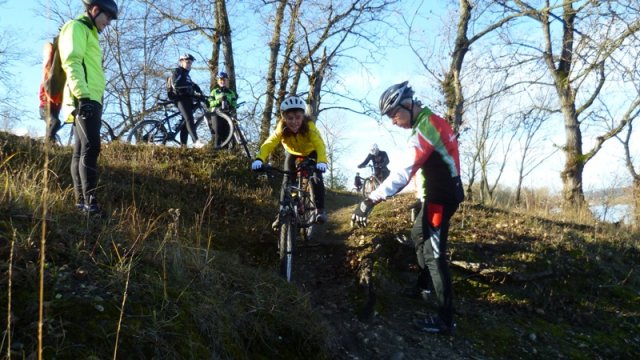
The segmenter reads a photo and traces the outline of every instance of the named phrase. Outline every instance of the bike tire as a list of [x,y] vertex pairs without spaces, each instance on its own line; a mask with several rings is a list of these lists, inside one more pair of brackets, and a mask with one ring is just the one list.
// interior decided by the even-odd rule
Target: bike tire
[[292,272],[294,249],[295,245],[296,231],[295,219],[291,216],[281,224],[279,238],[279,274],[288,282],[292,282]]
[[304,241],[311,241],[315,233],[316,228],[315,219],[316,209],[315,196],[313,192],[310,180],[307,180],[304,187],[304,191],[303,195],[302,202],[304,209],[302,216],[302,222],[306,227],[301,228],[302,237]]
[[115,140],[116,138],[112,128],[111,127],[106,121],[102,120],[101,119],[101,123],[102,125],[100,130],[100,134],[101,142],[104,143],[109,143]]
[[[214,132],[212,127],[210,125],[210,121],[206,113],[201,113],[201,115],[197,111],[194,115],[194,119],[195,131],[197,135],[199,140],[209,143],[212,141]],[[189,136],[189,141],[193,140]]]
[[365,179],[363,186],[362,193],[365,198],[379,186],[380,184],[377,178],[373,177],[368,177],[370,178]]
[[168,139],[168,133],[161,121],[151,120],[143,120],[134,127],[127,136],[127,142],[133,145],[146,144],[165,145]]
[[227,123],[229,127],[229,131],[227,136],[223,139],[219,139],[219,146],[220,148],[224,148],[228,146],[228,145],[232,145],[231,142],[234,138],[234,135],[235,129],[233,121],[229,115],[223,112],[216,109],[216,114],[218,117],[218,121],[220,121],[220,119],[224,119]]

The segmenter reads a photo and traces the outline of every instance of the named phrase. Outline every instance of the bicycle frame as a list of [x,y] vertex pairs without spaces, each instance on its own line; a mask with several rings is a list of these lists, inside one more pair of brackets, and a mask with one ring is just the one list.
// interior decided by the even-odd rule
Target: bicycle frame
[[[180,111],[177,107],[173,109],[174,102],[162,99],[156,103],[155,117],[146,118],[138,122],[131,130],[127,138],[130,143],[151,143],[159,145],[166,145],[169,141],[180,145],[181,143],[178,136],[185,127],[185,122]],[[194,117],[194,126],[199,138],[208,139],[211,133],[208,125],[203,124],[207,110],[206,97],[196,97],[197,102],[194,108],[194,112],[203,109],[203,114]],[[163,110],[159,111],[160,106]],[[177,117],[177,121],[173,120]]]
[[292,277],[292,266],[295,243],[298,233],[302,232],[303,239],[309,237],[315,223],[310,214],[313,214],[315,209],[315,199],[313,199],[313,192],[306,189],[310,186],[309,181],[315,177],[315,161],[306,159],[297,166],[295,171],[288,171],[268,166],[263,170],[266,172],[275,172],[297,177],[297,182],[288,184],[284,188],[284,196],[279,208],[280,231],[279,238],[280,273],[286,280],[290,282]]

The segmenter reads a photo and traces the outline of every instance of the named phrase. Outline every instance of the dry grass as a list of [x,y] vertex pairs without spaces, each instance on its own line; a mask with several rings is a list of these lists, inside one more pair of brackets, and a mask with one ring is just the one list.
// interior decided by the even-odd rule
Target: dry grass
[[[329,338],[327,327],[310,306],[307,298],[277,277],[271,270],[257,269],[243,264],[263,238],[274,235],[262,233],[271,217],[270,204],[271,187],[258,183],[246,166],[246,159],[227,153],[210,154],[203,150],[175,149],[114,144],[104,147],[100,160],[99,200],[109,216],[103,220],[88,219],[75,211],[69,172],[70,148],[52,149],[48,172],[43,172],[42,144],[0,133],[0,267],[3,275],[0,281],[0,310],[7,320],[0,352],[14,359],[38,355],[38,327],[42,329],[42,357],[47,358],[86,358],[94,356],[120,358],[253,358],[257,356],[326,358]],[[275,253],[265,258],[264,264],[275,264]],[[41,250],[38,246],[42,228],[44,232]],[[42,307],[42,320],[38,321],[38,307]],[[42,278],[42,289],[37,285]]]

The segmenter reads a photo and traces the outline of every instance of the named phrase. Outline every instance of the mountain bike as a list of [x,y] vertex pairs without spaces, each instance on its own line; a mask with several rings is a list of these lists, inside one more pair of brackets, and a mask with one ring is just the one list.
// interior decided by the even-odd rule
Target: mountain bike
[[371,171],[371,175],[367,178],[364,181],[362,188],[362,194],[365,198],[379,186],[382,182],[382,180],[375,176],[375,169],[373,165],[369,163],[369,167]]
[[315,198],[311,186],[311,181],[315,180],[315,163],[314,159],[297,158],[296,171],[287,171],[266,165],[263,170],[265,173],[273,173],[286,174],[296,177],[296,181],[285,186],[283,200],[280,204],[279,213],[279,239],[278,243],[279,263],[279,273],[289,282],[291,282],[292,276],[292,264],[297,238],[299,234],[304,242],[311,240],[314,234],[315,226],[315,217],[316,211]]
[[[75,124],[75,117],[72,112],[61,124],[57,131],[55,136],[56,140],[56,143],[62,146],[68,146],[73,145],[73,140]],[[101,120],[102,125],[100,131],[101,143],[109,143],[113,141],[117,138],[114,132],[109,124],[103,120]]]
[[[186,125],[178,108],[175,106],[173,101],[163,99],[159,99],[154,108],[162,110],[160,111],[152,111],[141,121],[132,128],[127,137],[127,141],[131,144],[142,144],[171,145],[180,146],[180,132]],[[205,141],[209,141],[212,134],[205,116],[207,112],[207,96],[201,96],[199,97],[194,97],[194,123],[198,139]],[[193,139],[189,136],[187,144],[192,144]]]
[[[247,142],[237,117],[229,111],[226,111],[221,108],[217,108],[212,111],[218,116],[218,119],[226,121],[228,126],[230,130],[228,135],[223,139],[221,139],[219,147],[222,148],[232,148],[238,145],[242,147],[242,149],[248,158],[251,159],[251,155],[247,145]],[[240,102],[238,106],[242,105],[245,102]]]

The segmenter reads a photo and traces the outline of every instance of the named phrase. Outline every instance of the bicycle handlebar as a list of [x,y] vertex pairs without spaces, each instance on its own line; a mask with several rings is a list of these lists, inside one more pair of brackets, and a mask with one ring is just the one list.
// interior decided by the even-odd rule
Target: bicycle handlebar
[[311,159],[306,159],[297,165],[295,171],[288,171],[266,164],[260,169],[256,170],[262,172],[276,172],[281,174],[290,175],[294,175],[303,171],[306,170],[311,174],[312,174],[316,171],[315,165],[315,161]]

